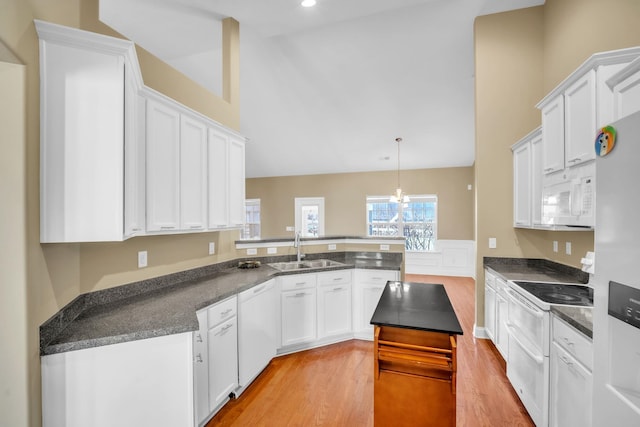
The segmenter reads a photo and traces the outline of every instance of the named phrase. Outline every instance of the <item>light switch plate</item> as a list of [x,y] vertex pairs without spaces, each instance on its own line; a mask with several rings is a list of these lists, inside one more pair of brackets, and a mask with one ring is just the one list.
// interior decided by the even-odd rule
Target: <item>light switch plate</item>
[[267,254],[277,254],[277,248],[273,247],[269,247],[268,249],[267,247]]
[[383,251],[388,251],[390,248],[391,247],[387,244],[381,244],[380,246],[380,250]]
[[571,242],[566,242],[565,249],[566,255],[571,255],[572,250],[572,246]]
[[336,244],[328,244],[328,250],[336,250]]
[[558,252],[558,241],[553,241],[553,252]]
[[255,248],[251,248],[247,249],[247,255],[257,255],[257,249]]
[[490,237],[488,243],[489,248],[491,249],[495,249],[497,246],[497,241],[495,237]]
[[215,242],[209,242],[208,251],[209,255],[211,255],[215,254]]

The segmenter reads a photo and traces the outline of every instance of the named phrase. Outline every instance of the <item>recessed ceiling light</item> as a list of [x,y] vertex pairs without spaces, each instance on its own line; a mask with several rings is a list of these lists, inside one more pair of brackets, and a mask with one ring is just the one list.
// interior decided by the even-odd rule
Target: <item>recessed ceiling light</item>
[[304,0],[301,2],[301,6],[306,7],[312,7],[316,5],[316,0]]

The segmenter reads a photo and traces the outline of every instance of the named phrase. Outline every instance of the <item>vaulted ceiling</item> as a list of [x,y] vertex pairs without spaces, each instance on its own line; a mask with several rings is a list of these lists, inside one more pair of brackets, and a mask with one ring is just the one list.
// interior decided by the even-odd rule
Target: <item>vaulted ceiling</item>
[[396,169],[398,160],[396,138],[402,137],[400,163],[401,169],[471,166],[474,161],[474,78],[473,23],[476,16],[543,4],[545,0],[318,0],[314,8],[303,8],[297,0],[101,0],[101,19],[132,40],[216,93],[220,93],[220,32],[222,18],[232,17],[240,22],[241,42],[240,106],[241,132],[249,138],[246,161],[247,177],[256,177],[387,170]]

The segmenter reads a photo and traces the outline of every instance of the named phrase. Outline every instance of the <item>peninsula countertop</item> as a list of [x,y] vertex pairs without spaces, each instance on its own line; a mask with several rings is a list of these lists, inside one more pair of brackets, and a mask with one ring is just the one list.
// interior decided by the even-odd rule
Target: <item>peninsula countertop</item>
[[[239,269],[236,261],[192,271],[182,272],[146,281],[81,295],[62,309],[40,327],[40,354],[45,355],[173,334],[198,330],[196,311],[253,287],[279,275],[293,274],[301,272],[281,272],[265,264],[274,260],[264,260],[259,268]],[[402,254],[397,258],[388,253],[386,257],[375,256],[369,257],[356,253],[332,254],[332,258],[344,264],[342,266],[326,268],[305,269],[303,273],[359,268],[401,270]]]
[[463,331],[443,285],[439,284],[433,284],[402,282],[397,281],[387,283],[371,320],[371,324],[379,326],[387,326],[444,333],[462,335]]

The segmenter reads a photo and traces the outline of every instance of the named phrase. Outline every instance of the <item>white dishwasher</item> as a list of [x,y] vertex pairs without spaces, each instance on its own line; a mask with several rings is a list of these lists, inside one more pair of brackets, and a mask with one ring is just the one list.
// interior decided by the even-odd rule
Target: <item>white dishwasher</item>
[[239,384],[240,388],[236,394],[239,395],[259,374],[276,354],[276,341],[277,319],[275,291],[275,278],[240,293],[238,298],[239,306],[238,352],[239,364]]

